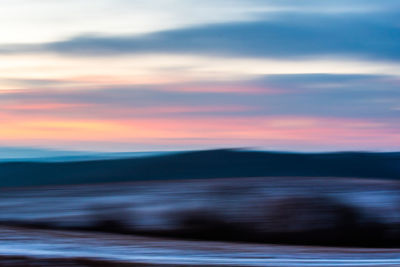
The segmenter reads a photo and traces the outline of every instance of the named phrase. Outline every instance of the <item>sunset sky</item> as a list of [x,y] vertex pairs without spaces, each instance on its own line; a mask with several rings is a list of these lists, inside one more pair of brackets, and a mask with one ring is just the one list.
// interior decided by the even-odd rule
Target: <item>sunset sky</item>
[[400,0],[340,0],[332,1],[310,0],[225,0],[142,0],[55,1],[51,0],[2,0],[0,9],[0,146],[53,148],[67,150],[132,151],[198,149],[228,147],[248,147],[267,150],[317,151],[355,150],[388,151],[400,150]]

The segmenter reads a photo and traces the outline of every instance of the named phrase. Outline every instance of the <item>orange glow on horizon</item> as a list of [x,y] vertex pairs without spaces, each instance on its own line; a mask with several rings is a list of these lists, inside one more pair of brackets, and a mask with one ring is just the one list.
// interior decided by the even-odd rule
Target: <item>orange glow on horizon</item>
[[128,120],[94,119],[33,118],[27,119],[13,115],[0,114],[0,122],[2,126],[0,130],[0,140],[5,141],[15,141],[22,140],[26,141],[45,140],[50,144],[54,141],[60,142],[67,141],[75,141],[132,142],[160,143],[160,139],[165,143],[176,143],[190,141],[194,144],[228,144],[240,146],[254,145],[252,140],[262,144],[267,144],[271,142],[283,142],[295,144],[322,145],[329,139],[331,144],[350,144],[354,143],[363,144],[392,144],[400,142],[400,137],[396,132],[386,128],[381,123],[350,119],[346,120],[335,118],[307,117],[287,117],[233,118],[199,117],[193,118],[137,118]]

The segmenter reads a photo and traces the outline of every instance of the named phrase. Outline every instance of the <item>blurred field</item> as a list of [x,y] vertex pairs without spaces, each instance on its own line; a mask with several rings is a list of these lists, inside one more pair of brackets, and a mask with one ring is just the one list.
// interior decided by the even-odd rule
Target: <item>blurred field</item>
[[300,178],[268,177],[266,178],[252,178],[161,181],[88,185],[2,189],[0,196],[0,222],[4,225],[18,225],[31,227],[84,230],[210,240],[249,241],[263,243],[276,243],[376,247],[397,247],[400,242],[400,183],[396,181],[364,179],[336,178]]
[[10,188],[0,188],[0,266],[170,266],[272,266],[400,266],[400,181],[379,179],[295,177],[261,177],[255,178],[202,179],[77,185]]
[[16,267],[31,266],[86,266],[90,267],[99,266],[105,267],[112,266],[130,267],[135,266],[237,266],[269,266],[273,267],[308,266],[400,266],[400,249],[352,248],[335,248],[312,246],[297,246],[239,243],[235,242],[189,241],[168,238],[146,237],[131,235],[111,234],[79,231],[43,230],[13,227],[0,227],[0,266],[12,266]]

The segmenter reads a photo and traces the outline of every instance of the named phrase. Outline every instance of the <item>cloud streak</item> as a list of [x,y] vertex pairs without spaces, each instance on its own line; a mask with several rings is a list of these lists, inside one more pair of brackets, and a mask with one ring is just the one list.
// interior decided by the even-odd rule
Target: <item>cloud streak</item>
[[[277,116],[281,115],[290,116],[298,115],[309,116],[317,115],[332,117],[342,117],[364,119],[390,120],[399,121],[399,115],[396,108],[400,100],[400,92],[398,88],[398,78],[390,76],[368,75],[350,75],[305,74],[301,75],[268,75],[249,80],[234,82],[194,82],[186,83],[121,86],[117,85],[94,89],[57,90],[51,89],[19,90],[3,92],[0,99],[0,110],[10,113],[24,113],[27,117],[37,114],[48,115],[55,117],[107,118],[168,117],[173,118],[192,117],[207,114],[213,117],[248,117]],[[55,107],[51,112],[45,107],[51,107]],[[21,108],[26,105],[26,109]]]
[[288,58],[311,57],[325,55],[334,55],[370,58],[388,60],[400,60],[400,53],[397,45],[400,41],[400,31],[396,18],[399,14],[392,12],[384,12],[376,14],[361,14],[352,16],[338,15],[323,15],[317,14],[309,15],[282,15],[277,19],[264,21],[217,24],[165,31],[138,36],[106,36],[86,35],[63,41],[39,45],[38,50],[70,54],[98,56],[139,53],[179,53],[249,57]]

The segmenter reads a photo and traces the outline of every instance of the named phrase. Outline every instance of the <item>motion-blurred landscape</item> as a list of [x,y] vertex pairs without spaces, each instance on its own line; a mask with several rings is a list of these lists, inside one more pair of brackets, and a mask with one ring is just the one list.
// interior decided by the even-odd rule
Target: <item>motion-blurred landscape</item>
[[4,267],[219,266],[261,267],[400,266],[400,0],[153,0],[0,0],[0,267]]

